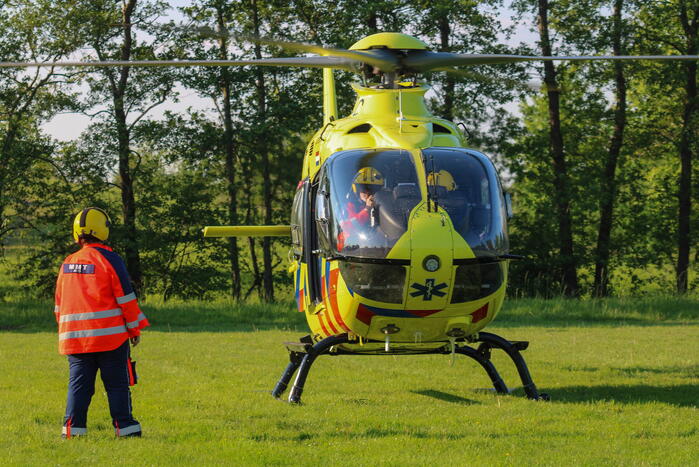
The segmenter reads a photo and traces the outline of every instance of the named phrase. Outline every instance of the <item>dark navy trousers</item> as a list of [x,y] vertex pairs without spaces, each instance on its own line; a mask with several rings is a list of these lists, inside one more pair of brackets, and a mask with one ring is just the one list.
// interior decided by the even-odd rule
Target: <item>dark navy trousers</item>
[[140,425],[132,416],[131,393],[130,395],[128,360],[130,353],[128,338],[123,344],[116,349],[109,351],[68,355],[70,374],[68,390],[66,413],[64,420],[64,426],[70,424],[76,434],[86,428],[88,410],[95,388],[96,375],[99,370],[108,398],[110,413],[118,435],[120,430],[130,433],[136,431],[140,432]]

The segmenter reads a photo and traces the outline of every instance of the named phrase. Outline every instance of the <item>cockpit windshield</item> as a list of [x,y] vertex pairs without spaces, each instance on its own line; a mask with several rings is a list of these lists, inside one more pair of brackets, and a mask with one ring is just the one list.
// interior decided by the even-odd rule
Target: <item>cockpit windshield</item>
[[335,155],[329,162],[326,175],[329,187],[331,217],[327,220],[331,225],[329,230],[331,247],[336,251],[347,256],[374,258],[385,258],[400,236],[406,231],[410,212],[422,199],[414,163],[410,152],[402,150],[350,150]]
[[430,197],[449,214],[455,229],[462,235],[477,257],[493,256],[507,253],[509,248],[506,230],[506,218],[503,195],[495,169],[488,158],[475,151],[453,148],[430,148],[422,151]]
[[506,217],[502,192],[494,166],[487,157],[475,151],[457,148],[430,148],[422,150],[423,176],[427,179],[419,181],[413,156],[409,151],[396,149],[348,150],[333,155],[321,172],[316,199],[316,219],[321,249],[346,256],[366,258],[385,258],[401,236],[406,232],[411,211],[424,200],[419,186],[426,183],[432,201],[448,214],[456,231],[464,238],[477,257],[491,257],[509,252],[506,228]]

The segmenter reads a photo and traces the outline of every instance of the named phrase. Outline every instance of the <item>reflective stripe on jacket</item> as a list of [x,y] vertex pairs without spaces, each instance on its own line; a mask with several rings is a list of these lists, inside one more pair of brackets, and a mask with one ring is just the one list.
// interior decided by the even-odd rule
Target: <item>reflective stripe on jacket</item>
[[77,252],[67,257],[59,271],[56,289],[56,301],[54,310],[59,327],[59,353],[64,354],[89,353],[113,350],[121,345],[127,338],[140,335],[140,330],[150,324],[140,309],[123,260],[107,246],[100,244],[88,244]]

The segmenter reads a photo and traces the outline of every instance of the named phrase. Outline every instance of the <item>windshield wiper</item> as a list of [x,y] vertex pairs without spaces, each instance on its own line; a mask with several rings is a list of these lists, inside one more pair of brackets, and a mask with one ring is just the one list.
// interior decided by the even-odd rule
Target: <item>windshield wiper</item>
[[434,192],[432,196],[434,207],[435,212],[438,212],[438,184],[437,185],[438,176],[436,172],[435,173],[434,155],[430,154],[431,171],[433,178],[433,188]]

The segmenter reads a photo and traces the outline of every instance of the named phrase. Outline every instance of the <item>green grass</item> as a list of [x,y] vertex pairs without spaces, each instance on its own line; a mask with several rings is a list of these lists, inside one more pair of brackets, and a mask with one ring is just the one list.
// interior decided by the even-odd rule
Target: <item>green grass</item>
[[640,298],[615,298],[578,301],[564,298],[552,299],[522,299],[506,301],[503,310],[496,320],[496,324],[508,326],[531,325],[577,326],[592,325],[608,325],[612,326],[627,325],[655,326],[659,325],[699,323],[699,302],[695,296],[655,296]]
[[[513,395],[500,396],[489,391],[490,381],[476,363],[462,356],[450,364],[450,356],[322,357],[313,366],[300,407],[274,400],[269,393],[288,360],[282,342],[296,339],[304,332],[303,317],[289,305],[233,307],[224,303],[145,306],[153,324],[134,353],[142,381],[133,389],[135,414],[144,427],[144,439],[113,441],[106,400],[99,383],[90,412],[88,439],[66,441],[59,438],[67,378],[67,361],[56,353],[56,338],[50,303],[0,303],[0,409],[0,450],[5,464],[20,465],[58,464],[349,465],[693,465],[699,457],[699,307],[691,299],[579,301],[512,300],[489,331],[532,344],[524,353],[538,388],[551,394],[552,402],[529,402],[518,389]],[[515,370],[503,355],[494,352],[494,362],[511,388],[519,385]]]
[[[616,298],[602,300],[538,299],[524,299],[508,300],[496,320],[495,325],[507,327],[530,326],[611,326],[628,325],[651,326],[677,324],[699,323],[699,302],[694,297],[651,297],[638,299]],[[152,325],[152,330],[179,331],[248,331],[282,329],[306,330],[304,314],[296,312],[294,303],[258,304],[239,305],[225,300],[211,302],[190,302],[146,303],[143,307]],[[38,300],[15,300],[0,303],[0,331],[30,332],[55,330],[52,303]]]

